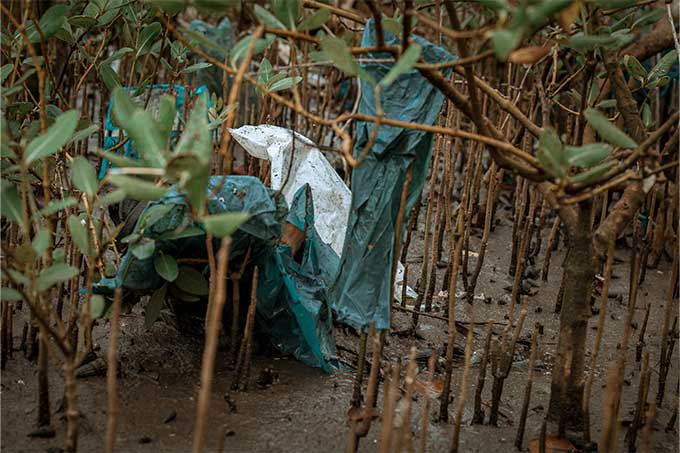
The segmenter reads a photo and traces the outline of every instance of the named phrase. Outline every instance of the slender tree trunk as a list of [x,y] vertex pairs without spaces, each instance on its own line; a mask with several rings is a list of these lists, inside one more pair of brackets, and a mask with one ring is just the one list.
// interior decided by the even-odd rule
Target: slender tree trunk
[[560,329],[557,350],[556,364],[551,385],[551,396],[548,417],[553,420],[564,419],[569,429],[582,430],[582,404],[584,388],[584,363],[588,330],[587,325],[590,314],[590,300],[594,276],[592,238],[590,227],[591,201],[586,201],[578,204],[576,224],[567,229],[570,250],[564,264],[564,271],[566,275],[562,308],[560,318]]

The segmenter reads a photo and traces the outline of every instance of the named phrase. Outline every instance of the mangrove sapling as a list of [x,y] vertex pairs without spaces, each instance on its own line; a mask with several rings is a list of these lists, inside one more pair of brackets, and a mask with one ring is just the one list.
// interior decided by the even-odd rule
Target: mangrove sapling
[[202,453],[205,447],[210,397],[212,387],[219,332],[226,295],[226,285],[228,273],[228,263],[231,244],[231,236],[225,236],[221,241],[220,248],[218,252],[214,292],[208,296],[214,300],[207,306],[211,309],[206,315],[208,321],[205,333],[205,342],[202,361],[201,376],[201,385],[197,405],[196,423],[194,431],[192,453]]
[[661,330],[661,338],[658,379],[656,401],[658,408],[662,407],[665,394],[665,386],[668,373],[671,363],[672,349],[671,345],[674,344],[672,337],[675,329],[670,329],[671,317],[677,310],[677,302],[674,298],[675,289],[678,283],[679,262],[679,256],[678,247],[676,246],[674,252],[670,285],[667,291],[666,299]]
[[469,276],[468,265],[470,250],[470,237],[472,230],[472,220],[475,213],[476,205],[476,196],[480,192],[482,160],[482,148],[478,146],[475,155],[475,165],[473,175],[471,182],[471,192],[472,196],[468,197],[468,203],[465,207],[466,217],[465,215],[464,243],[461,268],[461,276],[464,290],[469,294]]
[[460,387],[460,393],[457,405],[452,443],[450,449],[451,453],[458,453],[460,431],[464,409],[467,398],[467,391],[471,362],[471,358],[473,343],[473,330],[472,325],[474,322],[474,317],[472,309],[470,311],[470,320],[471,326],[468,332],[465,351],[464,368],[463,375]]
[[477,283],[485,257],[487,247],[491,228],[492,214],[495,200],[493,196],[495,189],[495,162],[492,162],[489,169],[486,202],[484,212],[484,224],[482,237],[474,270],[469,281],[469,285],[467,289],[467,300],[469,304],[473,302],[475,290]]
[[486,379],[486,375],[487,365],[489,361],[489,355],[493,330],[493,320],[487,320],[487,331],[482,356],[479,365],[478,379],[475,391],[472,424],[483,424],[484,420],[485,414],[482,408],[482,394]]
[[541,278],[544,281],[548,281],[548,275],[550,266],[550,262],[551,256],[557,236],[558,231],[561,223],[559,216],[555,216],[551,230],[549,236],[548,242],[546,248],[544,260],[542,269]]
[[529,191],[528,196],[533,192],[533,196],[530,198],[528,215],[524,222],[520,238],[518,252],[517,250],[516,268],[514,274],[514,278],[511,295],[511,299],[509,311],[509,319],[514,319],[514,310],[519,298],[519,295],[526,265],[526,258],[531,237],[531,231],[530,227],[533,223],[534,216],[537,203],[538,193],[535,191]]
[[[665,428],[665,432],[671,432],[675,431],[675,426],[678,416],[678,408],[677,405],[674,409],[672,414],[667,423]],[[655,406],[656,408],[656,403],[652,402],[651,404]]]
[[363,382],[363,377],[365,369],[367,341],[368,335],[364,328],[360,331],[359,344],[358,362],[353,384],[353,391],[350,403],[350,407],[354,408],[358,408],[361,406],[362,398],[362,394],[361,390]]
[[381,432],[380,449],[381,453],[389,453],[391,450],[393,425],[395,412],[399,395],[399,385],[401,366],[400,359],[394,365],[388,364],[385,374],[383,415],[381,423]]
[[247,390],[249,382],[250,367],[252,348],[252,339],[255,320],[257,301],[257,292],[259,268],[255,267],[253,272],[250,302],[248,308],[245,325],[235,369],[234,377],[231,385],[232,390]]
[[[421,420],[420,443],[419,453],[425,453],[427,444],[431,396],[430,391],[426,391]],[[437,359],[437,355],[433,352],[428,361],[428,381],[427,379],[428,390],[434,385],[434,377],[435,367]]]
[[532,337],[530,356],[528,366],[528,374],[522,406],[514,445],[518,450],[522,450],[523,440],[531,395],[535,362],[537,351],[538,327],[538,323],[536,323]]
[[118,362],[118,347],[119,325],[120,312],[122,300],[122,288],[117,288],[114,293],[114,298],[112,306],[110,322],[111,327],[109,341],[109,347],[107,357],[107,388],[108,400],[107,423],[105,450],[106,453],[113,453],[115,444],[119,410],[117,382]]
[[363,409],[359,415],[360,416],[359,423],[356,430],[356,445],[359,446],[359,438],[366,436],[370,429],[373,416],[377,401],[378,387],[382,354],[385,336],[385,331],[383,330],[376,332],[372,322],[370,329],[370,337],[372,338],[371,365],[367,384],[366,397]]
[[406,307],[407,292],[408,284],[408,271],[409,267],[408,265],[404,265],[402,284],[400,298],[401,296],[401,307],[404,308]]
[[446,208],[444,200],[447,174],[446,169],[443,170],[437,197],[434,228],[434,233],[431,238],[430,251],[430,260],[427,284],[425,294],[425,306],[424,311],[429,313],[432,309],[432,305],[435,288],[438,267],[438,263],[441,255],[441,251],[439,245],[443,237],[447,213],[448,209]]
[[422,193],[417,199],[409,218],[403,245],[400,256],[400,261],[406,265],[408,252],[410,247],[413,232],[414,228],[418,232],[418,221],[422,205]]
[[519,235],[522,230],[522,228],[524,217],[524,213],[526,210],[526,197],[528,196],[527,187],[527,183],[525,179],[519,177],[515,177],[515,188],[513,202],[513,225],[511,238],[512,240],[512,245],[511,258],[508,271],[508,276],[513,276],[516,269],[517,251],[521,239]]
[[636,345],[636,356],[635,360],[639,363],[642,358],[643,349],[645,345],[645,335],[649,318],[652,303],[648,303],[646,307],[645,313],[639,335],[637,344]]
[[[395,447],[395,451],[400,452],[404,449],[408,451],[414,451],[413,444],[413,437],[411,427],[411,413],[413,402],[413,397],[415,381],[415,377],[417,372],[416,353],[416,348],[411,346],[409,354],[409,360],[405,377],[405,390],[404,395],[399,404],[400,408],[400,416],[398,417],[401,426],[397,433],[397,437]],[[395,421],[398,418],[394,416]]]
[[640,445],[640,453],[652,453],[652,447],[653,425],[656,418],[656,404],[653,400],[649,405],[645,415],[645,422],[644,426],[642,430],[642,435]]
[[456,244],[451,248],[450,261],[452,264],[452,269],[449,287],[448,300],[448,328],[446,349],[444,385],[441,397],[439,420],[442,422],[448,422],[448,412],[449,398],[453,365],[453,354],[456,329],[455,311],[456,295],[457,277],[462,250],[463,238],[462,230],[464,213],[462,208],[459,208],[455,226],[450,224],[454,222],[450,219],[447,221],[450,231],[449,235],[453,237],[449,244]]
[[631,298],[628,304],[622,339],[620,345],[619,354],[616,360],[610,367],[608,374],[604,413],[605,423],[602,432],[599,446],[602,452],[607,453],[617,451],[618,429],[618,420],[624,375],[629,342],[632,331],[632,324],[634,316],[637,299],[637,287],[639,271],[640,257],[641,256],[637,255],[633,269],[633,273],[631,277],[631,282],[633,286],[631,289]]
[[511,339],[511,328],[513,321],[511,317],[504,331],[502,343],[500,350],[497,346],[493,349],[492,358],[492,373],[494,378],[492,389],[492,400],[489,420],[489,424],[496,427],[498,423],[499,408],[505,379],[509,376],[512,366],[516,345],[523,326],[524,321],[528,312],[528,298],[525,295],[519,317],[514,333]]
[[611,282],[615,248],[613,241],[609,246],[604,271],[604,278],[601,295],[596,334],[591,354],[591,358],[589,366],[589,371],[584,391],[583,406],[584,428],[584,442],[589,445],[591,441],[590,426],[590,400],[601,342],[604,331],[604,326],[608,308],[609,290]]
[[[399,208],[395,223],[395,233],[393,245],[393,252],[392,256],[390,286],[389,288],[390,294],[389,300],[392,307],[394,298],[394,286],[396,279],[396,275],[399,262],[399,253],[401,246],[401,235],[403,231],[404,216],[405,214],[408,195],[408,191],[413,175],[413,163],[407,169],[401,195]],[[405,300],[405,293],[406,283],[405,279],[402,283],[402,301]]]
[[647,398],[649,386],[650,371],[649,366],[649,353],[646,352],[643,360],[638,389],[638,396],[635,407],[633,417],[626,434],[625,439],[629,453],[634,453],[636,450],[637,433],[640,427],[642,426],[647,404]]
[[435,146],[434,153],[434,157],[432,161],[429,188],[430,191],[427,203],[424,230],[423,248],[423,253],[420,276],[417,282],[417,299],[414,307],[415,309],[412,319],[412,328],[415,333],[418,322],[418,311],[422,310],[422,306],[427,289],[426,287],[429,280],[429,267],[430,228],[432,216],[434,200],[437,198],[434,194],[438,173],[438,164],[440,157],[441,141],[437,141],[438,146]]
[[53,437],[55,433],[54,429],[51,425],[51,413],[49,391],[48,368],[48,341],[45,329],[40,329],[39,341],[38,364],[38,411],[37,428],[41,437]]

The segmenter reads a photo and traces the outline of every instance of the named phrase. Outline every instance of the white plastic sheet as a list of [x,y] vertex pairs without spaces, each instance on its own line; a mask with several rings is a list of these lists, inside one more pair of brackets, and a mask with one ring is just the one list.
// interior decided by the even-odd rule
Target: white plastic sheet
[[[281,127],[270,125],[251,126],[247,125],[236,129],[230,129],[231,136],[252,156],[270,161],[271,173],[271,188],[281,191],[290,207],[297,190],[305,184],[310,184],[314,206],[316,229],[321,239],[330,246],[341,257],[351,204],[351,192],[328,161],[312,141],[296,132],[294,141],[292,131]],[[399,262],[395,282],[395,298],[400,301],[404,267]],[[412,298],[418,296],[409,286],[406,293]],[[291,155],[294,161],[290,165]]]

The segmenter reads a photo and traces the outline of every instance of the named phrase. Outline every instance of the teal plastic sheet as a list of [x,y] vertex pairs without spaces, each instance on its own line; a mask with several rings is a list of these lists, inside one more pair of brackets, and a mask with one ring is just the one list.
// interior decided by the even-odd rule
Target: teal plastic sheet
[[[344,247],[336,278],[331,290],[331,299],[339,320],[357,328],[364,328],[374,320],[377,329],[388,329],[390,325],[390,284],[396,222],[399,209],[402,189],[409,166],[414,166],[402,227],[405,228],[409,213],[423,187],[431,156],[432,133],[382,125],[379,130],[376,141],[361,165],[352,172],[352,203]],[[386,117],[402,121],[434,125],[445,97],[414,69],[402,75],[390,86],[382,90],[382,104]],[[444,49],[414,35],[412,40],[422,46],[422,57],[428,63],[442,63],[456,59]],[[362,81],[362,96],[358,112],[369,115],[376,115],[373,86]],[[356,127],[354,155],[358,156],[371,135],[375,124],[361,121]],[[378,81],[386,75],[393,63],[365,62],[361,66]],[[376,45],[374,24],[371,19],[367,24],[361,41],[362,48]],[[385,40],[388,45],[399,45],[399,38],[386,31]],[[390,55],[379,53],[364,55],[371,59],[388,59]]]
[[[233,235],[230,256],[230,268],[239,268],[250,248],[250,259],[260,270],[257,292],[257,323],[259,331],[266,334],[277,348],[310,365],[330,371],[335,352],[332,330],[332,318],[326,292],[338,260],[328,245],[320,241],[314,226],[314,212],[309,186],[299,189],[289,213],[282,195],[263,185],[258,178],[247,176],[212,176],[205,191],[211,195],[207,207],[210,214],[229,212],[247,212],[252,215]],[[188,207],[182,194],[171,191],[162,199],[149,204],[140,216],[134,232],[154,242],[154,255],[141,261],[129,251],[125,254],[115,277],[103,279],[94,285],[93,292],[110,295],[118,286],[140,294],[149,293],[163,285],[164,281],[154,269],[153,260],[160,252],[177,258],[206,259],[205,232],[202,225],[191,220]],[[289,246],[278,244],[286,219],[305,232],[305,244],[298,257],[294,257]],[[209,270],[206,263],[200,270],[207,278]],[[219,241],[215,239],[214,247],[219,248]],[[245,273],[252,275],[252,267]],[[212,193],[220,185],[219,191]]]

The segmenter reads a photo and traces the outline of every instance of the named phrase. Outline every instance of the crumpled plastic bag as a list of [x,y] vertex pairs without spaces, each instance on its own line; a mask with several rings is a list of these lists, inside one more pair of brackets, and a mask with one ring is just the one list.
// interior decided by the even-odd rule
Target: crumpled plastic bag
[[[270,161],[271,183],[272,189],[281,191],[289,206],[300,187],[310,184],[315,212],[315,226],[321,240],[330,245],[339,258],[342,254],[351,204],[352,193],[326,158],[311,140],[300,134],[278,126],[271,125],[247,126],[229,130],[232,136],[251,156]],[[399,262],[395,282],[395,299],[401,300],[404,266]],[[418,296],[413,289],[407,287],[407,296],[414,298]]]

